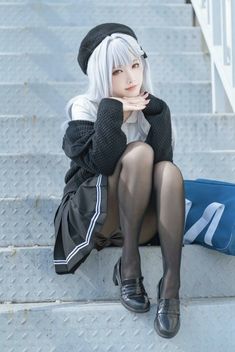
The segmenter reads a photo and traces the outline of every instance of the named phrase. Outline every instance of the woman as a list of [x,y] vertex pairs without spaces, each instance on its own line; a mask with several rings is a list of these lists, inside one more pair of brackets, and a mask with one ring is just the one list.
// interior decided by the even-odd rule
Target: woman
[[138,245],[157,242],[159,236],[163,262],[163,276],[158,285],[158,306],[154,326],[160,336],[168,338],[175,336],[180,326],[180,303],[179,299],[181,255],[185,213],[185,201],[182,175],[179,169],[173,162],[174,130],[171,125],[170,110],[166,103],[153,95],[149,65],[146,54],[138,43],[136,35],[130,27],[119,23],[104,23],[91,29],[81,43],[78,55],[78,62],[83,72],[88,75],[89,85],[87,92],[70,100],[66,107],[69,120],[64,127],[63,150],[71,160],[70,168],[65,176],[64,194],[54,218],[56,240],[54,250],[55,271],[59,274],[73,273],[89,255],[93,248],[99,250],[110,245],[122,246],[122,256],[114,266],[113,280],[116,285],[120,285],[120,301],[128,309],[135,312],[147,312],[150,308],[150,303],[144,286]]

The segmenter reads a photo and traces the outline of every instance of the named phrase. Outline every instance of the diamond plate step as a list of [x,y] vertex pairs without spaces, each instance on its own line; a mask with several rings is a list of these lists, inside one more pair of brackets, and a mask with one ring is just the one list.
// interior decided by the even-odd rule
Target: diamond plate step
[[[59,116],[64,113],[66,104],[69,99],[76,95],[81,94],[86,90],[85,81],[74,83],[43,83],[5,84],[0,84],[1,115],[7,115],[28,115],[38,116],[46,115],[44,116],[59,114]],[[212,108],[211,101],[211,82],[204,82],[160,82],[154,85],[154,89],[155,95],[160,97],[164,100],[167,101],[172,113],[203,113],[211,112]]]
[[[65,120],[63,116],[32,117],[26,116],[0,116],[0,149],[2,153],[13,154],[16,152],[16,144],[17,146],[17,153],[62,153],[62,144],[63,132],[60,127]],[[172,114],[172,123],[176,128],[177,138],[175,152],[183,152],[186,150],[189,152],[198,151],[202,152],[207,151],[227,149],[230,150],[235,150],[235,140],[234,136],[235,126],[235,114],[193,114],[183,115]]]
[[200,352],[210,351],[217,352],[225,351],[232,352],[235,348],[235,341],[233,337],[235,333],[235,299],[202,299],[198,300],[181,300],[181,327],[177,335],[171,340],[162,338],[155,332],[153,325],[157,308],[155,303],[148,313],[138,314],[127,311],[119,302],[101,303],[96,302],[88,304],[84,303],[76,304],[71,303],[57,304],[5,304],[0,309],[0,320],[1,328],[0,335],[2,352],[57,352],[61,351],[82,352],[119,352],[123,351],[134,352],[152,351],[165,352],[177,352],[181,351]]
[[[178,4],[185,4],[185,0],[129,0],[127,4],[140,4],[144,5],[163,4],[169,4],[173,5]],[[27,2],[27,3],[32,4],[47,4],[54,5],[59,4],[57,5],[66,4],[75,4],[84,5],[84,0],[27,0]],[[12,0],[11,3],[18,4],[25,4],[26,2],[25,0]],[[95,5],[97,4],[97,0],[89,0],[89,4]],[[125,4],[126,4],[126,0],[119,0],[118,3]],[[6,4],[6,0],[0,0],[0,4],[2,3]],[[99,4],[105,4],[104,0],[102,1],[99,0]]]
[[199,114],[177,115],[172,114],[172,122],[175,126],[177,135],[175,153],[179,152],[183,152],[186,150],[189,152],[198,151],[196,152],[223,150],[235,150],[235,114]]
[[21,198],[0,198],[0,247],[13,245],[14,246],[50,245],[54,244],[54,236],[53,219],[57,208],[60,202],[60,198],[43,198],[40,196],[37,197]]
[[[68,53],[70,52],[76,54],[80,42],[91,28],[90,26],[72,27],[49,27],[45,25],[44,27],[36,28],[22,26],[18,28],[10,27],[2,27],[0,30],[0,34],[1,52],[12,53],[20,53],[24,52],[31,53]],[[147,27],[133,26],[132,28],[135,32],[139,41],[146,52],[160,52],[161,54],[164,52],[196,52],[200,51],[204,49],[204,41],[199,27],[157,27],[153,26]],[[156,37],[156,41],[152,39]],[[23,42],[25,46],[21,46]]]
[[[60,154],[44,154],[6,155],[0,155],[0,193],[2,198],[11,197],[27,197],[32,196],[49,197],[54,196],[59,198],[62,194],[64,183],[64,176],[69,166],[69,159],[62,153]],[[204,178],[211,178],[230,182],[234,182],[235,176],[235,151],[225,150],[220,151],[202,152],[195,152],[175,153],[174,158],[174,163],[178,165],[185,179]]]
[[[26,248],[10,247],[0,249],[0,302],[36,302],[61,300],[66,301],[74,301],[107,300],[118,299],[120,288],[113,283],[112,276],[114,265],[121,254],[121,248],[108,247],[99,252],[93,250],[90,255],[74,274],[61,275],[55,274],[53,260],[53,247],[30,247]],[[181,277],[181,285],[180,294],[182,298],[219,297],[235,297],[235,274],[234,269],[235,257],[224,254],[196,245],[184,245],[182,252]],[[157,299],[156,286],[162,274],[162,260],[160,246],[140,246],[142,269],[146,291],[153,302]]]
[[[26,82],[44,82],[48,81],[61,82],[69,82],[73,81],[78,82],[85,79],[85,76],[79,67],[75,53],[73,54],[58,55],[48,54],[0,54],[0,79],[6,83]],[[149,53],[148,58],[151,68],[152,77],[153,81],[185,81],[210,80],[210,55],[199,53],[165,54]]]
[[28,26],[39,27],[44,25],[51,26],[94,26],[106,22],[120,22],[120,17],[123,23],[128,23],[129,26],[137,26],[141,23],[142,26],[152,23],[157,23],[158,26],[166,26],[170,24],[172,26],[192,26],[192,8],[191,4],[173,5],[159,5],[149,4],[147,7],[137,3],[133,4],[126,3],[124,6],[118,2],[107,3],[105,4],[84,2],[83,5],[75,3],[71,4],[61,4],[57,3],[52,5],[46,4],[4,4],[0,5],[0,20],[1,26],[24,26],[26,22]]
[[[152,328],[156,312],[156,285],[162,273],[161,251],[159,247],[141,247],[142,269],[145,278],[144,282],[152,303],[150,312],[140,315],[127,312],[118,301],[119,289],[112,284],[112,268],[121,253],[121,248],[108,248],[99,253],[94,251],[74,275],[56,275],[52,259],[54,238],[52,221],[63,186],[63,180],[69,161],[61,152],[61,137],[58,128],[64,114],[64,106],[69,98],[84,91],[84,83],[69,85],[72,81],[79,82],[76,54],[80,41],[91,27],[96,24],[92,21],[84,27],[76,27],[81,17],[73,14],[55,12],[59,7],[84,8],[84,1],[35,0],[14,0],[14,4],[0,0],[0,9],[11,10],[6,19],[1,18],[0,39],[1,44],[0,67],[0,82],[5,82],[0,88],[1,113],[0,128],[6,135],[12,133],[17,137],[13,147],[3,135],[0,158],[2,182],[0,192],[1,197],[13,196],[0,200],[0,247],[0,294],[0,302],[18,302],[14,304],[0,303],[0,330],[1,352],[59,352],[69,350],[73,352],[157,351],[174,352],[235,351],[235,293],[234,258],[196,245],[183,247],[181,291],[181,330],[173,340],[161,339]],[[211,109],[211,90],[209,72],[209,56],[202,53],[205,49],[200,27],[188,28],[189,14],[180,25],[178,15],[173,12],[190,6],[168,7],[168,16],[175,15],[169,22],[170,27],[162,28],[167,17],[155,15],[154,21],[149,21],[153,12],[146,14],[150,24],[157,24],[159,28],[145,27],[143,13],[157,8],[156,4],[184,3],[184,0],[131,0],[124,4],[133,11],[141,7],[141,28],[135,17],[127,17],[128,23],[136,23],[135,31],[141,44],[157,68],[152,65],[157,94],[167,101],[176,119],[178,134],[178,143],[174,161],[181,168],[184,178],[204,177],[231,181],[235,180],[233,135],[234,127],[234,117],[209,115],[201,117],[196,122],[196,113],[209,113]],[[25,146],[33,135],[38,148],[29,150]],[[17,29],[20,20],[19,11],[24,8],[33,10],[24,13],[24,23]],[[88,2],[95,6],[90,18],[97,11],[97,1]],[[68,85],[51,83],[51,81],[68,82]],[[52,67],[47,61],[56,56]],[[31,84],[27,82],[46,82],[41,85]],[[193,129],[195,134],[190,143],[190,133]],[[54,136],[53,121],[58,134]],[[42,142],[44,137],[46,146],[43,150]],[[40,28],[31,28],[43,22]],[[25,140],[18,143],[19,135]],[[61,299],[61,303],[51,303]],[[119,18],[125,18],[126,12]],[[39,15],[39,8],[44,11]],[[217,150],[208,152],[209,148]],[[67,26],[70,22],[74,27]],[[52,12],[45,12],[46,8]]]
[[217,151],[205,152],[206,153],[200,152],[175,152],[174,162],[180,169],[183,175],[183,179],[192,179],[201,178],[216,179],[229,182],[234,182],[235,178],[235,150],[215,150]]

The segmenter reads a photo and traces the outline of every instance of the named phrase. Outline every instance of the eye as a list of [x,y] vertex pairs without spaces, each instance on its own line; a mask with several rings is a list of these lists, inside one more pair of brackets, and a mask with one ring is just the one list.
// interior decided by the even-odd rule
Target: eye
[[113,75],[120,71],[122,70],[117,70],[113,72]]
[[[121,73],[121,70],[117,70],[116,71],[112,71],[114,72],[111,74],[116,75],[116,73],[118,73],[120,71]],[[140,65],[139,63],[136,63],[131,66],[134,67],[135,65],[139,65],[137,67],[141,66]]]

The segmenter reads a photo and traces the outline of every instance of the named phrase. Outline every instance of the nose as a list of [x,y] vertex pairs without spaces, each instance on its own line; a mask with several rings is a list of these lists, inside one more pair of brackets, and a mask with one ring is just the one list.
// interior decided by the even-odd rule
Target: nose
[[127,74],[127,84],[134,83],[134,74],[129,70]]

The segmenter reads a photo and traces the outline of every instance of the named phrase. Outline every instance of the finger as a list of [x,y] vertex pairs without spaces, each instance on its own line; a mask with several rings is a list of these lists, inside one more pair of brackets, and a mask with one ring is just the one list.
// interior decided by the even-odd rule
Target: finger
[[131,101],[138,100],[141,98],[137,97],[128,97],[124,96],[123,99],[130,100]]
[[124,100],[129,103],[132,104],[136,104],[140,103],[141,104],[146,102],[146,98],[148,97],[144,96],[142,97],[124,97]]
[[146,97],[150,94],[147,92],[142,92],[140,95],[140,97]]
[[131,102],[126,102],[124,103],[128,106],[132,106],[133,108],[133,106],[146,105],[150,102],[150,99],[146,100],[148,99],[144,100],[143,102],[135,102],[137,103]]
[[148,102],[151,100],[146,100],[143,102],[133,103],[129,103],[127,104],[128,108],[131,107],[132,108],[136,106],[138,107],[139,106],[145,106],[150,103]]
[[144,92],[142,96],[148,96],[149,94],[147,91],[145,94]]
[[129,110],[132,111],[141,110],[145,108],[146,108],[147,103],[146,105],[142,104],[138,105],[134,105],[126,106],[126,108],[129,112]]

